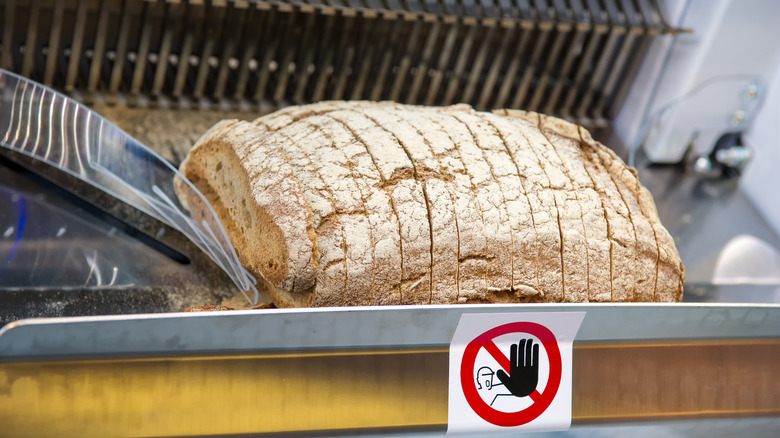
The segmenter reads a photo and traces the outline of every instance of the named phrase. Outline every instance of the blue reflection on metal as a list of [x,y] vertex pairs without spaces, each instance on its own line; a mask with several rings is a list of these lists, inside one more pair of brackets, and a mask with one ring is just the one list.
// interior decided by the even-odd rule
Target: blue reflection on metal
[[0,270],[0,276],[4,273],[11,261],[21,239],[26,221],[26,200],[19,194],[12,195],[13,203],[17,206],[18,222],[16,229],[16,235],[14,243],[9,254],[8,258]]

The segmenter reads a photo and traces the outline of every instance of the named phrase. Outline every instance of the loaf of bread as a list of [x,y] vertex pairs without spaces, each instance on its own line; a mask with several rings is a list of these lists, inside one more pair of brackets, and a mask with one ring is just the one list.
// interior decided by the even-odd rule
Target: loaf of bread
[[[218,214],[243,263],[278,307],[449,303],[681,301],[684,269],[672,238],[659,221],[651,194],[640,185],[636,172],[577,125],[535,113],[511,110],[478,113],[465,104],[441,108],[402,105],[389,102],[327,102],[290,107],[251,122],[221,121],[202,137],[182,164],[180,171],[200,189]],[[202,206],[183,200],[196,216]]]

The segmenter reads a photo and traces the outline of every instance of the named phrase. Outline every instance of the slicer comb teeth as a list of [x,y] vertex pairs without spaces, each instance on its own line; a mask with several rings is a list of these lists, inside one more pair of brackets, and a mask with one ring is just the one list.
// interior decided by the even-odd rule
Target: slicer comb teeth
[[341,99],[395,100],[406,103],[446,105],[462,102],[484,110],[500,107],[520,108],[553,114],[589,126],[607,125],[620,107],[645,50],[654,37],[678,32],[664,21],[655,0],[534,0],[349,0],[261,1],[218,0],[30,1],[0,0],[0,20],[3,24],[0,66],[68,93],[85,101],[127,102],[134,105],[214,105],[235,108],[259,106],[266,111],[289,104]]

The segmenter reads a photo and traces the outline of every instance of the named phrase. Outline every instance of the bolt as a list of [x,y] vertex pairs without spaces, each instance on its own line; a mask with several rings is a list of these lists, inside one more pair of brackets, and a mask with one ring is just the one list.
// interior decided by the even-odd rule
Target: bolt
[[758,97],[759,94],[759,90],[758,86],[754,84],[750,84],[745,90],[744,95],[745,99],[748,100],[753,100]]
[[712,171],[712,164],[710,159],[706,156],[699,156],[695,161],[693,167],[694,172],[702,174],[706,174]]
[[745,167],[752,157],[752,150],[741,145],[736,145],[727,148],[718,150],[715,155],[715,159],[719,162],[729,167],[741,170]]
[[732,125],[736,127],[740,126],[745,123],[746,115],[744,110],[737,110],[733,115],[731,121]]

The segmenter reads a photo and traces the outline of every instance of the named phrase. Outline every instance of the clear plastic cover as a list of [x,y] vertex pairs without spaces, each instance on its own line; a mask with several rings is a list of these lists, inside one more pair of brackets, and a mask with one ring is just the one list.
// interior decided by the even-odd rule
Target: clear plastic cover
[[724,75],[713,77],[699,84],[683,95],[663,105],[644,120],[636,139],[631,144],[629,150],[629,165],[635,166],[635,156],[640,144],[654,162],[656,156],[681,156],[692,142],[699,145],[698,153],[705,153],[710,151],[720,136],[727,132],[742,131],[748,128],[753,118],[761,110],[764,100],[766,85],[762,78],[754,75]]
[[[0,145],[43,161],[87,182],[183,233],[229,275],[251,304],[256,304],[259,298],[255,280],[242,266],[218,218],[201,193],[175,168],[160,156],[90,109],[42,85],[0,69]],[[183,182],[177,188],[184,196],[196,195],[207,207],[206,218],[198,223],[180,203],[174,188],[176,180]]]

